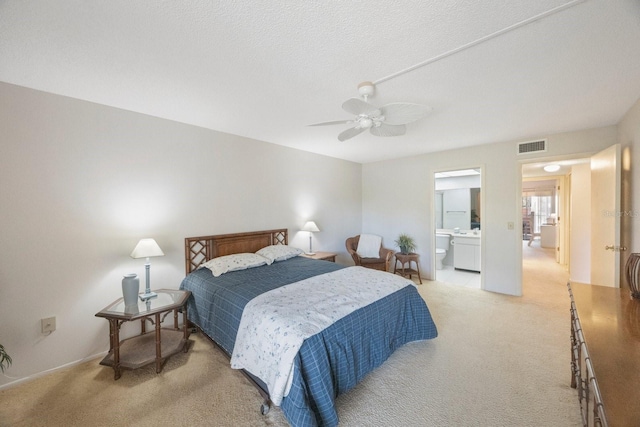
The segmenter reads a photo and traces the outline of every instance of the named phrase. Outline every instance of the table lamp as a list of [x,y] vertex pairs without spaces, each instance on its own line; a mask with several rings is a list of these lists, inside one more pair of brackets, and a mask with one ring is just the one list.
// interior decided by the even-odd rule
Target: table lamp
[[312,233],[314,232],[318,232],[320,231],[314,221],[307,221],[304,225],[302,229],[304,231],[308,231],[309,233],[309,239],[310,243],[309,246],[309,252],[307,252],[307,255],[315,255],[315,254],[312,250]]
[[145,238],[140,240],[132,252],[130,256],[135,259],[146,258],[145,268],[146,272],[146,282],[145,293],[139,296],[142,301],[146,301],[157,296],[158,295],[150,290],[150,264],[149,257],[164,256],[164,254],[155,240],[151,238]]

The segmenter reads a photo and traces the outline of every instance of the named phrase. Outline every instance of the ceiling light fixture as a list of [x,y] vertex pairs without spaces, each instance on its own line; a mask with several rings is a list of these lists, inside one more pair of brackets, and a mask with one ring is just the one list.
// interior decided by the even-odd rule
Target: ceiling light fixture
[[371,128],[371,127],[373,124],[373,120],[367,117],[364,117],[359,120],[359,127],[362,128],[366,129]]
[[547,172],[557,172],[559,169],[560,171],[560,165],[556,164],[551,164],[543,167],[543,169]]

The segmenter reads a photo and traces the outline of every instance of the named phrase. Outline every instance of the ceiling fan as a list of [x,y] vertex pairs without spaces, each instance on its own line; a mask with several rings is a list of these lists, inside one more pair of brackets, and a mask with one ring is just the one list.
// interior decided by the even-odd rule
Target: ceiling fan
[[364,100],[357,98],[350,98],[341,105],[346,112],[356,115],[355,119],[324,122],[310,125],[311,126],[321,126],[343,124],[355,124],[355,126],[340,133],[337,139],[344,141],[354,137],[368,129],[375,136],[398,136],[406,134],[406,124],[422,119],[432,111],[431,107],[418,104],[400,102],[387,104],[381,107],[377,107],[367,102],[369,96],[373,95],[375,87],[373,83],[368,81],[358,84],[358,91]]

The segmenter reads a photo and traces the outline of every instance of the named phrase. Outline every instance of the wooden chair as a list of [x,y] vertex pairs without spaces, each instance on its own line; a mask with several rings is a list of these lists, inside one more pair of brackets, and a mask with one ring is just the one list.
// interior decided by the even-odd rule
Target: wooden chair
[[532,215],[523,217],[523,240],[528,239],[528,246],[530,246],[536,237],[540,238],[540,233],[534,233],[533,217],[533,213]]
[[347,250],[352,257],[356,265],[384,271],[389,271],[390,262],[392,257],[393,257],[394,251],[385,248],[381,245],[379,254],[379,258],[361,258],[357,253],[357,249],[360,235],[348,238],[345,243]]

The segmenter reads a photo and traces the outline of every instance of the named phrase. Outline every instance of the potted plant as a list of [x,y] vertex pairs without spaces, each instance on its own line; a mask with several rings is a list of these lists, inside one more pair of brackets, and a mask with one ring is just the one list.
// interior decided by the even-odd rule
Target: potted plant
[[398,240],[395,240],[395,244],[399,247],[402,254],[407,254],[411,253],[415,251],[417,247],[414,239],[410,236],[404,233],[399,235]]
[[8,355],[3,345],[0,344],[0,372],[4,373],[7,368],[11,365],[12,361],[11,357]]

